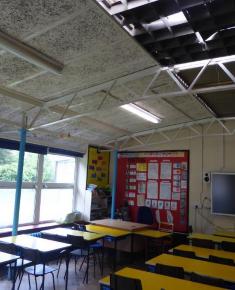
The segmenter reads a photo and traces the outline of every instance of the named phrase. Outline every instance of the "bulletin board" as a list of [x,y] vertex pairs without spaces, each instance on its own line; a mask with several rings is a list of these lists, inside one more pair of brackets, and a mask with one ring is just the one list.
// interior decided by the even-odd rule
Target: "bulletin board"
[[101,148],[90,146],[88,148],[88,155],[87,176],[87,185],[90,184],[94,184],[98,186],[99,187],[106,187],[109,183],[109,171],[110,153],[106,151],[102,151]]
[[169,222],[169,215],[174,225],[174,231],[179,232],[187,232],[188,228],[188,210],[189,188],[189,151],[161,151],[157,152],[123,152],[118,154],[118,166],[117,185],[116,204],[117,208],[121,207],[125,201],[128,201],[132,220],[136,221],[138,206],[147,206],[151,208],[154,217],[156,220],[156,215],[160,215],[161,222]]

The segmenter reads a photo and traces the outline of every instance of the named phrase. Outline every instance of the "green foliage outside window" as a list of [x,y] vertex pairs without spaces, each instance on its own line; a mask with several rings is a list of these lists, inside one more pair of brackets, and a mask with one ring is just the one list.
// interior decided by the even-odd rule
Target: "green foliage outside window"
[[[0,181],[9,182],[14,182],[16,181],[18,162],[18,151],[3,149],[0,148]],[[30,153],[26,152],[25,155],[24,164],[23,181],[26,182],[35,182],[37,177],[37,169],[38,155],[33,153]],[[52,175],[53,175],[53,167],[49,160],[47,162],[47,169],[44,173],[47,180],[50,180]]]

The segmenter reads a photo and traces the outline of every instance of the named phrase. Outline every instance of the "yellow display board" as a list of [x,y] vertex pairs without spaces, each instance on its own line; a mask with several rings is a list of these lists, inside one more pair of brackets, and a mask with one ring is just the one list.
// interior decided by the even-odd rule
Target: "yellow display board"
[[109,169],[110,153],[105,151],[105,152],[100,149],[100,148],[89,146],[88,151],[88,156],[87,177],[87,185],[91,184],[95,184],[99,187],[106,187],[109,183]]

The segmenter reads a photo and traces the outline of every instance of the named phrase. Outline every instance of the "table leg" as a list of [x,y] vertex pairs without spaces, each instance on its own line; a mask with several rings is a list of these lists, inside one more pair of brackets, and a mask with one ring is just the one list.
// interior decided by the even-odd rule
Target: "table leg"
[[88,245],[88,249],[87,252],[88,250],[87,261],[87,265],[85,274],[86,278],[86,285],[88,282],[89,268],[89,264],[90,260],[89,262],[90,258],[90,249]]
[[131,263],[133,263],[134,259],[134,233],[132,233],[131,236]]
[[12,272],[12,290],[16,289],[15,288],[16,276],[16,265],[17,261],[15,261],[14,264]]
[[69,252],[67,252],[66,257],[66,264],[65,279],[65,290],[67,290],[68,286],[68,281],[69,269],[69,265],[70,259]]
[[116,270],[117,258],[117,240],[115,237],[114,242],[114,248],[115,252],[114,252],[113,267],[114,272]]
[[104,237],[102,240],[102,245],[101,260],[101,275],[103,275],[104,260]]
[[45,278],[45,263],[43,263],[43,271],[42,275],[43,273],[42,280],[41,289],[44,290]]

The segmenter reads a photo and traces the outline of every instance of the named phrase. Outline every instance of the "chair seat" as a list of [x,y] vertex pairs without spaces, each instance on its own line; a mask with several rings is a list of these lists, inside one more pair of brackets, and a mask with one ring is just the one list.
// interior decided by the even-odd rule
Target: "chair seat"
[[72,251],[71,250],[70,255],[75,256],[83,257],[87,255],[88,253],[88,251],[86,250],[77,249]]
[[[21,258],[19,259],[17,259],[16,263],[16,267],[19,268],[23,266],[23,267],[31,264],[32,262],[28,260],[23,260]],[[14,263],[10,264],[8,264],[7,267],[14,266]],[[23,265],[22,262],[22,260],[23,261]]]
[[[35,266],[31,266],[24,269],[26,273],[37,276],[42,276],[43,274],[43,264],[39,264]],[[57,270],[58,269],[49,266],[45,266],[45,270],[44,274],[46,274],[51,273]]]
[[89,247],[94,249],[98,249],[102,248],[102,245],[100,243],[96,242],[96,243],[90,245]]

